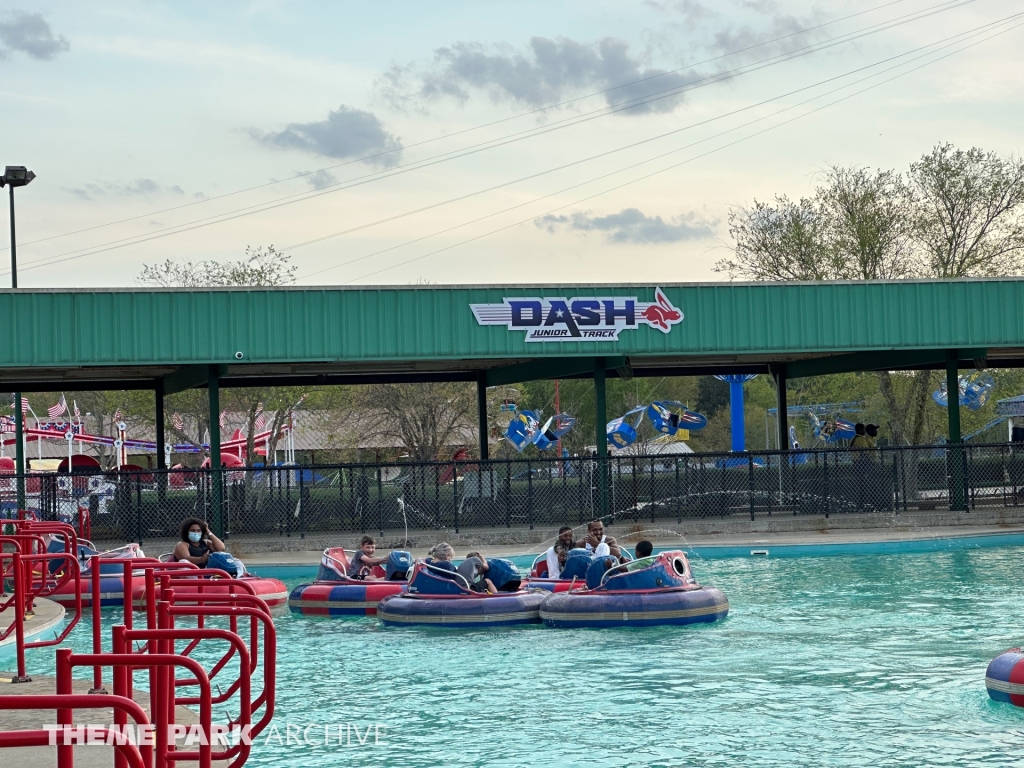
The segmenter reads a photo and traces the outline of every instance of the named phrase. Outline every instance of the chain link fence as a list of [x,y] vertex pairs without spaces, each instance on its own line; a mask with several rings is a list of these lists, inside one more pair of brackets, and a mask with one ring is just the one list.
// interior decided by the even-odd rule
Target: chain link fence
[[[846,450],[771,451],[743,453],[417,463],[329,465],[210,470],[176,470],[73,475],[35,474],[25,476],[25,507],[44,519],[89,523],[92,538],[103,542],[177,538],[180,522],[189,515],[208,520],[214,530],[229,535],[286,538],[328,533],[388,532],[574,526],[603,515],[608,521],[673,522],[704,518],[758,518],[777,515],[897,514],[911,510],[968,510],[981,506],[1018,506],[1024,498],[1024,448],[1011,444],[994,444]],[[0,516],[13,516],[17,510],[17,476],[0,474]]]

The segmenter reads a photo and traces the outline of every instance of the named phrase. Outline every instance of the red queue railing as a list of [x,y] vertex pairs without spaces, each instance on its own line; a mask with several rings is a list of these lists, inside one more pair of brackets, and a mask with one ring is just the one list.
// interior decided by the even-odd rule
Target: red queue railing
[[[115,744],[115,768],[165,768],[180,760],[196,760],[205,768],[214,760],[231,760],[230,768],[242,767],[251,752],[251,740],[269,724],[275,711],[276,635],[269,608],[249,583],[217,572],[205,572],[189,563],[166,563],[148,558],[124,559],[90,557],[88,577],[92,608],[92,654],[74,654],[68,649],[58,650],[57,696],[0,696],[0,709],[56,708],[60,726],[71,725],[72,711],[66,703],[87,700],[89,707],[114,706],[115,730],[126,725],[129,714],[135,717],[133,674],[137,670],[148,670],[156,749]],[[15,533],[0,539],[15,551],[0,553],[0,564],[16,591],[2,606],[16,609],[13,631],[18,632],[19,678],[27,678],[23,654],[26,648],[57,644],[65,638],[82,613],[83,581],[76,533],[68,525],[17,519]],[[24,611],[36,599],[66,586],[73,580],[76,599],[75,615],[58,639],[33,643],[24,643]],[[102,652],[101,580],[104,565],[122,565],[123,591],[123,624],[113,627],[113,653]],[[178,706],[199,706],[199,726],[208,743],[197,751],[178,751],[174,742],[175,712]],[[47,730],[0,733],[0,747],[53,743]],[[227,642],[228,650],[208,670],[191,656],[203,642]],[[93,667],[93,689],[88,696],[71,695],[71,668]],[[238,695],[239,717],[213,728],[211,706],[227,702]],[[210,683],[238,656],[238,675],[214,696]],[[214,731],[242,733],[237,743],[212,750]],[[71,768],[72,747],[57,743],[58,768]],[[45,534],[62,536],[64,552],[46,553]],[[113,696],[102,688],[102,668],[112,668]],[[146,629],[134,629],[133,610],[143,609]],[[252,679],[262,665],[262,690],[253,698]],[[228,629],[206,627],[207,618],[227,619]],[[183,628],[174,626],[178,617],[194,618],[198,626]],[[199,695],[177,695],[178,688],[199,687]],[[248,619],[248,644],[238,625]],[[143,575],[142,591],[134,589],[135,576]],[[177,678],[175,668],[185,669],[190,676]],[[177,641],[186,643],[182,651],[175,650]]]

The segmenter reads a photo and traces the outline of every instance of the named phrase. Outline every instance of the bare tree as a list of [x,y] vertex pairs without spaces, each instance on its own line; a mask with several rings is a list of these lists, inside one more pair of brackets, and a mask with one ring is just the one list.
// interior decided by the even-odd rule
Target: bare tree
[[227,261],[205,260],[196,262],[167,260],[153,265],[146,264],[137,278],[138,284],[162,287],[180,287],[189,288],[235,286],[269,287],[294,284],[297,267],[289,264],[290,256],[280,252],[271,244],[265,248],[247,246],[245,258],[237,261]]
[[360,408],[360,428],[364,434],[393,439],[403,446],[412,460],[429,461],[438,459],[446,447],[464,442],[464,435],[475,434],[477,410],[474,386],[461,383],[422,383],[418,384],[385,384],[364,387],[358,400]]
[[[237,261],[225,261],[205,260],[196,262],[167,260],[161,264],[145,265],[137,280],[140,284],[167,287],[197,288],[202,287],[244,286],[261,287],[294,284],[296,267],[290,264],[290,257],[271,245],[264,248],[247,246],[244,258]],[[251,466],[255,458],[254,441],[255,422],[260,409],[264,409],[270,422],[271,434],[268,444],[268,457],[272,457],[281,430],[287,422],[292,409],[308,394],[308,390],[290,387],[231,389],[225,399],[225,406],[246,413],[247,463]],[[218,418],[219,414],[207,414],[205,402],[193,396],[180,398],[180,402],[192,407],[178,408],[194,416],[198,425],[198,443],[202,443],[205,428],[211,418]],[[182,431],[175,429],[175,433],[191,442],[191,438]]]
[[716,264],[715,271],[728,274],[732,279],[743,278],[757,281],[770,280],[830,280],[845,277],[845,264],[835,251],[829,237],[829,223],[817,200],[804,198],[795,203],[784,195],[775,197],[774,204],[755,201],[753,208],[734,208],[729,214],[729,230],[736,243],[733,258],[723,259]]
[[995,153],[973,148],[963,151],[948,143],[937,146],[910,167],[910,180],[916,199],[914,222],[916,239],[922,249],[927,275],[942,278],[1019,274],[1024,264],[1024,161],[1016,157],[1002,158]]
[[913,276],[920,269],[914,248],[912,218],[912,200],[910,192],[901,176],[893,171],[872,172],[863,168],[843,168],[834,166],[829,168],[825,183],[816,194],[822,216],[828,221],[830,245],[838,260],[834,267],[835,271],[848,279],[883,280],[899,279]]

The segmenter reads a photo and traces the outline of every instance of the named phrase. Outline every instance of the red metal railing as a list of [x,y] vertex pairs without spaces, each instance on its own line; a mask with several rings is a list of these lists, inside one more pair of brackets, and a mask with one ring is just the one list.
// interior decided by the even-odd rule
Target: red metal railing
[[[55,709],[60,730],[56,744],[58,768],[72,768],[72,741],[62,741],[76,709],[114,707],[113,728],[94,729],[89,733],[118,736],[132,716],[138,725],[153,725],[153,746],[115,743],[115,768],[169,768],[179,761],[198,761],[201,768],[208,768],[212,760],[230,760],[230,768],[242,767],[251,752],[251,739],[269,725],[275,709],[276,634],[268,606],[246,581],[198,568],[190,563],[166,563],[148,558],[122,559],[91,556],[87,573],[81,571],[76,532],[64,524],[17,519],[14,533],[0,540],[14,551],[0,553],[2,575],[14,584],[14,594],[0,606],[17,611],[13,629],[18,635],[20,677],[25,677],[24,649],[61,642],[81,614],[84,583],[92,600],[92,654],[75,654],[67,649],[57,650],[57,696],[0,696],[0,709]],[[36,600],[72,583],[76,598],[76,614],[57,640],[24,643],[24,612]],[[121,565],[123,623],[112,628],[112,652],[102,652],[102,569],[113,564]],[[176,743],[176,706],[198,706],[199,731],[204,737],[197,751],[178,750]],[[0,747],[53,744],[53,732],[36,730],[0,733]],[[151,722],[133,700],[135,671],[149,671]],[[208,670],[192,656],[201,644],[224,642],[229,648]],[[93,689],[88,696],[72,694],[72,668],[93,667]],[[225,724],[212,724],[212,706],[238,698],[239,716]],[[237,675],[214,695],[210,685],[237,656]],[[63,552],[45,553],[47,534],[63,537]],[[114,694],[108,696],[102,688],[102,670],[111,667]],[[216,734],[241,733],[236,744],[215,744]],[[133,609],[144,610],[145,628],[133,628]],[[254,698],[251,679],[262,668],[262,689]],[[207,618],[226,619],[229,629],[206,627]],[[194,618],[197,627],[175,627],[178,617]],[[178,695],[178,689],[199,687],[198,695]],[[239,631],[239,623],[248,620],[248,633]],[[174,671],[180,667],[188,674],[179,678]],[[183,650],[175,650],[178,642],[186,644]]]

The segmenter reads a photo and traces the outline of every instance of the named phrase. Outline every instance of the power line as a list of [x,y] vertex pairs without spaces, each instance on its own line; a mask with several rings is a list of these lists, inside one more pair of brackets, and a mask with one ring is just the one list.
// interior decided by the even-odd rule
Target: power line
[[[493,121],[417,142],[393,149],[364,156],[283,179],[275,180],[223,194],[106,223],[26,242],[21,245],[27,246],[158,215],[242,194],[358,163],[377,159],[391,154],[533,115],[617,90],[732,56],[832,25],[885,8],[902,3],[907,0],[894,0],[872,8],[809,27],[707,59],[614,86],[607,89],[590,93]],[[956,3],[961,0],[947,0],[943,5]],[[0,246],[0,251],[9,250],[9,246]]]
[[[1018,14],[936,42],[897,56],[852,71],[770,99],[751,106],[757,107],[801,91],[805,91],[892,60],[952,40],[956,41],[905,62],[901,62],[879,73],[872,74],[853,82],[764,116],[676,149],[661,154],[516,205],[403,243],[300,276],[300,280],[354,263],[479,222],[604,179],[663,158],[784,113],[810,102],[878,76],[883,73],[903,66],[914,61],[933,55],[937,52],[984,32],[978,31],[1003,24],[1024,14]],[[730,114],[746,111],[747,107]]]
[[963,51],[1011,31],[1024,25],[1023,23],[993,34],[988,37],[895,76],[800,115],[687,160],[562,206],[483,234],[388,267],[382,268],[349,280],[344,284],[349,284],[429,257],[460,246],[521,225],[536,219],[585,202],[676,168],[715,153],[816,113],[827,108],[943,60]]
[[[520,183],[624,151],[744,112],[817,87],[935,46],[947,41],[962,38],[967,34],[1003,23],[1015,17],[1011,16],[995,22],[991,22],[969,31],[960,33],[911,50],[849,71],[756,103],[639,141],[496,185],[405,212],[285,247],[281,250],[293,250],[399,219]],[[654,159],[666,156],[661,154]],[[672,150],[669,154],[680,150]]]
[[[76,259],[187,232],[274,209],[417,170],[558,130],[664,98],[668,98],[684,91],[725,80],[831,47],[965,5],[976,0],[954,0],[954,3],[944,3],[917,14],[909,14],[894,21],[883,22],[848,34],[819,46],[806,46],[793,52],[772,57],[742,68],[719,74],[685,86],[670,89],[618,105],[560,121],[567,124],[541,127],[438,156],[392,170],[385,175],[381,172],[339,183],[318,191],[297,194],[268,204],[260,204],[180,225],[176,225],[154,233],[124,238],[104,244],[75,250],[25,263],[23,271]],[[336,236],[372,226],[487,192],[515,182],[505,184],[472,193],[332,235]],[[648,139],[613,151],[620,151],[654,139]],[[517,181],[553,172],[549,170]],[[552,170],[562,170],[566,165]]]

